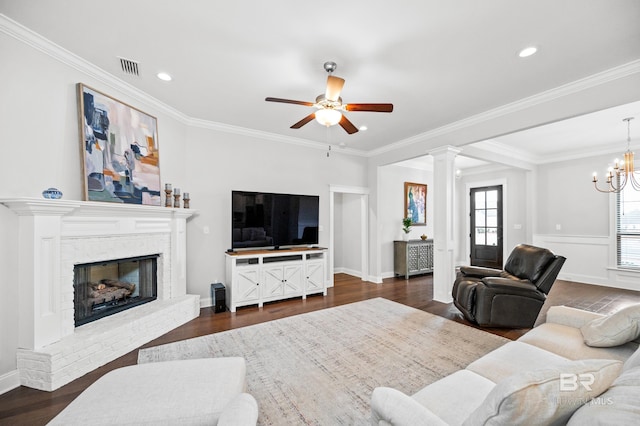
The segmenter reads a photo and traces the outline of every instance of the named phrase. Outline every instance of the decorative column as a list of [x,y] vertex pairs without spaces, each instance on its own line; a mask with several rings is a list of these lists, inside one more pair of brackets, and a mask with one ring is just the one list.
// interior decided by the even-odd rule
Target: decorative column
[[454,227],[455,174],[454,160],[460,150],[451,146],[447,146],[428,152],[434,159],[434,187],[433,191],[434,213],[434,249],[433,282],[434,300],[449,304],[452,300],[451,292],[455,276],[454,248],[455,250]]
[[73,207],[51,200],[35,202],[9,200],[2,202],[18,215],[18,241],[14,242],[19,254],[18,271],[19,300],[17,302],[19,307],[20,317],[17,321],[18,333],[18,343],[21,348],[30,349],[39,348],[61,339],[61,326],[62,316],[60,290],[60,245],[62,217],[72,211]]

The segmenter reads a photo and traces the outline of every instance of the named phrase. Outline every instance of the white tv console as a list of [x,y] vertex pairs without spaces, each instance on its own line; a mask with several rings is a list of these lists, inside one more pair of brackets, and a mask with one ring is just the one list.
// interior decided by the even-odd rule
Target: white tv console
[[326,260],[326,248],[292,248],[277,250],[244,250],[225,253],[226,257],[226,280],[228,284],[226,291],[226,301],[231,312],[235,312],[237,307],[256,304],[261,308],[265,302],[297,297],[305,299],[308,294],[322,293],[325,297],[327,293],[325,282]]

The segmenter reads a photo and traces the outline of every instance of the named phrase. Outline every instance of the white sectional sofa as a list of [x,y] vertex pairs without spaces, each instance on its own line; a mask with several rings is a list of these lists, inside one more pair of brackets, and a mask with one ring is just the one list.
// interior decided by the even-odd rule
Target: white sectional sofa
[[128,366],[116,369],[104,375],[85,390],[47,425],[68,425],[105,425],[188,425],[255,426],[258,416],[258,404],[251,394],[244,393],[245,385],[246,364],[243,357],[226,357],[158,362]]
[[635,305],[608,316],[563,306],[549,308],[545,323],[531,330],[516,341],[510,342],[471,363],[467,367],[427,386],[410,397],[396,389],[381,387],[375,389],[371,400],[373,425],[507,425],[528,424],[573,425],[640,425],[640,353],[638,337],[640,333],[640,305]]

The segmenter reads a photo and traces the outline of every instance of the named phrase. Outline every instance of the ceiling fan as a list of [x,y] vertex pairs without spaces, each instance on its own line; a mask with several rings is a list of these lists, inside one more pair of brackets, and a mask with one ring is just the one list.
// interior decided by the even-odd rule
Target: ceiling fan
[[345,116],[342,111],[386,112],[389,113],[393,111],[393,104],[387,103],[361,103],[343,104],[340,95],[345,82],[344,79],[332,75],[333,71],[337,68],[337,63],[328,61],[324,63],[324,68],[328,73],[327,83],[325,93],[317,96],[315,103],[287,99],[268,97],[264,101],[294,104],[318,108],[318,109],[290,127],[297,130],[314,119],[327,127],[338,124],[348,133],[351,134],[358,132],[358,128],[349,120]]

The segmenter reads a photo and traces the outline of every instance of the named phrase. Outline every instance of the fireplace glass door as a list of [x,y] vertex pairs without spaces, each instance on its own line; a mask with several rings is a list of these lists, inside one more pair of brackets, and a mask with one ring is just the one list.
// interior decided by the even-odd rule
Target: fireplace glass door
[[74,318],[76,327],[118,312],[155,300],[157,296],[157,260],[159,255],[155,254],[146,256],[75,265],[74,270]]

